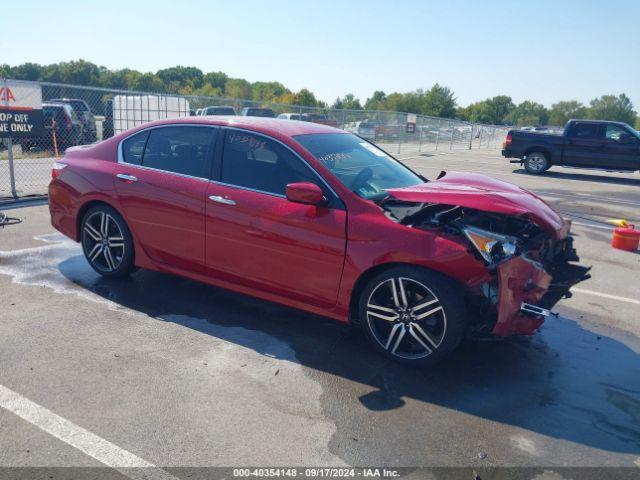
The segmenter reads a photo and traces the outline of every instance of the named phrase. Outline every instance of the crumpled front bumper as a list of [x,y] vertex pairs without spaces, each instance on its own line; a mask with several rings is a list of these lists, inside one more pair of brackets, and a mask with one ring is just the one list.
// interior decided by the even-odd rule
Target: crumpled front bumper
[[551,264],[545,267],[540,262],[533,260],[525,255],[513,258],[503,262],[497,267],[498,285],[497,320],[492,332],[496,336],[505,336],[517,334],[526,335],[533,334],[545,320],[543,315],[528,312],[523,309],[523,304],[534,305],[543,309],[551,309],[560,299],[571,296],[570,287],[588,278],[590,268],[570,262],[579,260],[569,241],[567,249],[563,250]]

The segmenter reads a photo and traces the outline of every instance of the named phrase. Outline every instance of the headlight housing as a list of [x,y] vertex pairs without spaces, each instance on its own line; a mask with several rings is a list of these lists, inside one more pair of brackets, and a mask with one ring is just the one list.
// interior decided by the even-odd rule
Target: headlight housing
[[500,261],[513,256],[519,252],[520,247],[516,238],[484,230],[476,227],[469,226],[462,229],[464,234],[474,246],[483,259],[490,264],[494,264]]

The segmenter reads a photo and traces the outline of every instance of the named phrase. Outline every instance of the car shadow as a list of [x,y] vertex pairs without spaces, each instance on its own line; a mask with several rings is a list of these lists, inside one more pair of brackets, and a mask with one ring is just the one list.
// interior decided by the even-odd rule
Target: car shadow
[[[590,173],[574,173],[549,170],[542,175],[543,178],[552,178],[564,180],[589,181],[619,185],[640,186],[640,178],[623,178],[610,176],[589,174]],[[513,173],[520,174],[531,175],[524,169],[519,168],[513,170]],[[629,175],[638,175],[634,172],[629,172]]]
[[[416,368],[396,363],[374,352],[358,331],[334,321],[174,276],[140,269],[129,279],[117,280],[98,277],[80,255],[61,261],[58,269],[70,281],[116,304],[163,321],[170,321],[273,357],[287,354],[267,343],[251,341],[251,335],[234,336],[231,326],[264,333],[289,345],[296,358],[285,358],[303,366],[335,389],[325,392],[325,402],[339,405],[324,408],[332,415],[340,435],[349,436],[346,425],[353,421],[354,402],[369,412],[368,416],[403,408],[409,399],[580,444],[612,452],[640,454],[640,344],[636,338],[615,332],[608,336],[594,333],[567,317],[550,318],[540,332],[532,337],[488,342],[466,342],[447,360],[434,368]],[[351,400],[343,395],[337,403],[333,397],[341,389],[334,384],[347,381],[366,386],[368,391]],[[368,434],[386,439],[388,424],[371,420]],[[581,312],[570,312],[568,317],[579,318]]]

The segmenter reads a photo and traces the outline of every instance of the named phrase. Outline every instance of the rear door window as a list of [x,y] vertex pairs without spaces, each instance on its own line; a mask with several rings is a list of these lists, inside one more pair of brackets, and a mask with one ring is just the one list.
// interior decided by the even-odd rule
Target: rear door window
[[208,167],[210,155],[217,129],[213,127],[183,126],[165,127],[152,129],[147,140],[142,161],[142,166],[195,177],[205,178],[209,177]]
[[580,139],[596,139],[601,137],[601,127],[599,124],[591,123],[575,123],[571,129],[569,136],[573,138]]

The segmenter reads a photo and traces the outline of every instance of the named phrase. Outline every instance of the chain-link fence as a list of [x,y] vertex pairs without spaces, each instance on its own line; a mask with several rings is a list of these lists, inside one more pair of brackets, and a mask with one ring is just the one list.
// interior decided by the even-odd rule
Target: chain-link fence
[[0,143],[0,199],[6,199],[46,194],[53,159],[63,155],[67,147],[99,141],[146,122],[166,118],[175,118],[197,115],[240,115],[267,116],[326,124],[357,134],[377,144],[390,153],[395,155],[415,152],[462,149],[498,149],[506,134],[507,127],[476,124],[455,120],[396,112],[365,110],[343,110],[298,106],[268,102],[216,97],[190,96],[106,89],[42,82],[42,90],[45,136],[16,139]]

